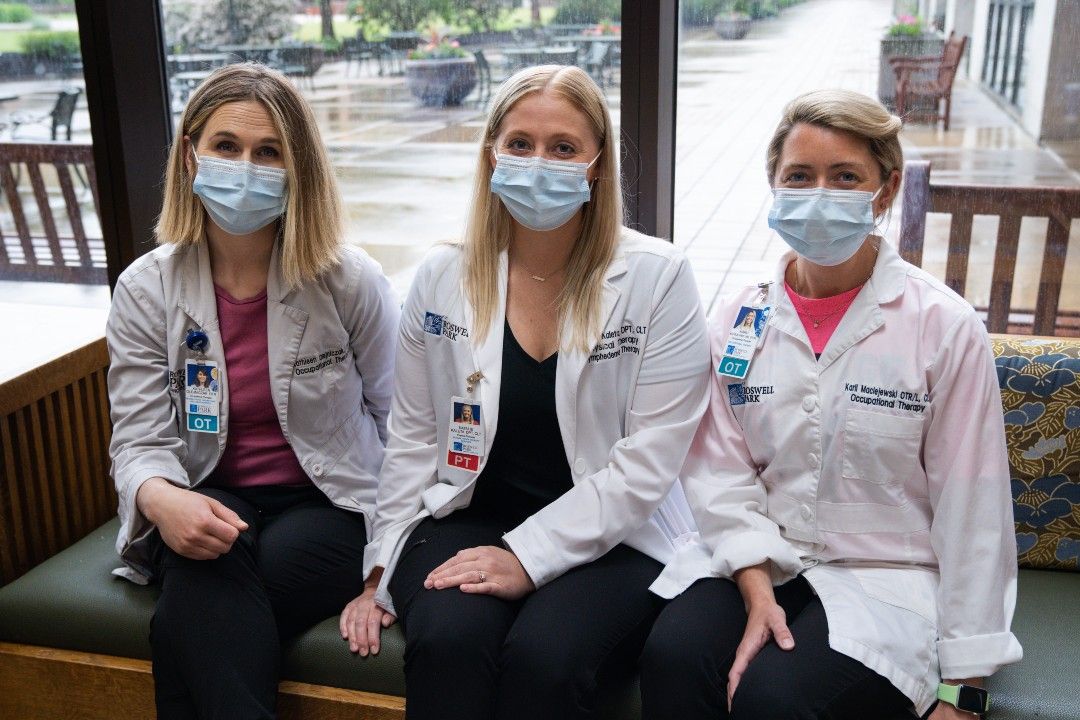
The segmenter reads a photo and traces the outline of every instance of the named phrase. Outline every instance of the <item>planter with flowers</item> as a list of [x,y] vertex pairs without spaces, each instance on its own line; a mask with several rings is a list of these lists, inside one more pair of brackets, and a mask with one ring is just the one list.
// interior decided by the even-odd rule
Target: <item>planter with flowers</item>
[[944,46],[944,37],[931,26],[926,25],[919,16],[902,15],[895,18],[886,31],[880,42],[878,96],[881,102],[891,109],[895,107],[896,76],[888,60],[894,57],[941,57]]
[[460,104],[474,88],[477,82],[477,74],[474,57],[460,47],[458,41],[450,41],[433,33],[429,43],[409,52],[405,64],[406,83],[410,91],[423,105],[437,107]]
[[750,5],[748,0],[724,0],[719,6],[713,25],[720,38],[727,40],[736,40],[744,38],[748,33],[752,24],[752,19],[750,13]]

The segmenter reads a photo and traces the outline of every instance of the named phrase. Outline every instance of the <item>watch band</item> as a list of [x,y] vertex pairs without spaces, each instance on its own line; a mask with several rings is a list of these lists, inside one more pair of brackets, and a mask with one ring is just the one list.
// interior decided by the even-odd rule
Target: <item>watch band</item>
[[989,711],[990,704],[988,692],[984,689],[966,685],[953,685],[939,682],[937,693],[937,698],[954,706],[963,711],[980,714],[984,714]]

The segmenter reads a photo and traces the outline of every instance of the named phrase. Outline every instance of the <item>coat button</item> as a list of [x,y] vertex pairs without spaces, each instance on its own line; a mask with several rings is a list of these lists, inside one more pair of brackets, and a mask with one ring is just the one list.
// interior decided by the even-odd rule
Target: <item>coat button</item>
[[802,402],[802,409],[806,412],[811,412],[815,408],[816,402],[816,398],[813,396],[806,396]]
[[582,458],[577,458],[574,464],[574,469],[575,473],[579,474],[584,474],[587,469],[586,461]]
[[816,468],[818,465],[818,455],[811,453],[808,457],[809,462],[811,466]]
[[312,474],[317,477],[322,477],[324,473],[324,467],[319,463],[315,463],[312,467]]
[[800,508],[800,514],[804,520],[809,520],[813,517],[813,512],[809,506],[804,504]]

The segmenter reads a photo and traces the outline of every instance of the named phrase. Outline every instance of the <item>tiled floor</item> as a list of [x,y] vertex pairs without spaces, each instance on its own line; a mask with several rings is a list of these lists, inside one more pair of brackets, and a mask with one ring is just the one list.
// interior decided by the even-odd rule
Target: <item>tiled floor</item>
[[[722,41],[709,29],[685,29],[680,44],[675,195],[675,241],[692,259],[705,305],[711,307],[719,294],[769,274],[785,246],[765,225],[771,199],[764,172],[764,150],[784,104],[798,93],[821,87],[843,87],[874,95],[877,87],[878,42],[893,5],[890,0],[810,0],[786,10],[781,17],[757,22],[743,41]],[[369,70],[348,72],[343,62],[323,66],[308,93],[336,168],[346,208],[349,241],[363,245],[383,266],[403,295],[418,261],[432,244],[457,237],[464,222],[483,111],[474,104],[441,110],[415,106],[401,77],[380,77]],[[1080,142],[1053,144],[1054,153],[1038,146],[1009,115],[973,83],[960,78],[955,86],[952,130],[910,125],[901,134],[907,158],[931,160],[934,179],[992,184],[1080,185]],[[0,321],[19,332],[17,343],[64,344],[68,327],[102,329],[108,292],[36,284],[0,283]],[[1024,224],[1013,305],[1033,305],[1041,256],[1040,221]],[[967,296],[975,304],[985,303],[996,221],[977,217]],[[1080,228],[1074,224],[1061,307],[1080,310]],[[930,216],[924,265],[937,274],[943,275],[948,219]],[[47,105],[56,88],[19,87],[24,109]],[[0,355],[0,380],[26,363]],[[617,86],[605,89],[617,123],[619,98]],[[88,126],[76,115],[76,140],[88,140]],[[895,238],[899,225],[898,206],[885,231]],[[96,316],[86,317],[76,308],[96,308]]]

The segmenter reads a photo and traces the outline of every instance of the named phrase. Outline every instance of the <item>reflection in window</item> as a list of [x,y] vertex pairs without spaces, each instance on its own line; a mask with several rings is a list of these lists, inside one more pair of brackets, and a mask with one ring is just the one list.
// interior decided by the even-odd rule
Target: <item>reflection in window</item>
[[617,125],[621,58],[620,0],[580,0],[517,2],[490,0],[372,0],[298,4],[290,0],[165,0],[163,4],[170,94],[175,121],[191,91],[218,65],[251,60],[275,67],[293,79],[313,107],[337,173],[346,208],[348,241],[360,244],[379,261],[403,294],[421,257],[434,243],[455,239],[463,228],[475,162],[476,145],[489,101],[498,85],[517,69],[540,63],[575,64],[587,70],[606,91]]
[[0,4],[0,244],[0,309],[9,343],[19,350],[0,359],[0,381],[101,336],[108,299],[104,244],[97,209],[97,192],[74,1]]

